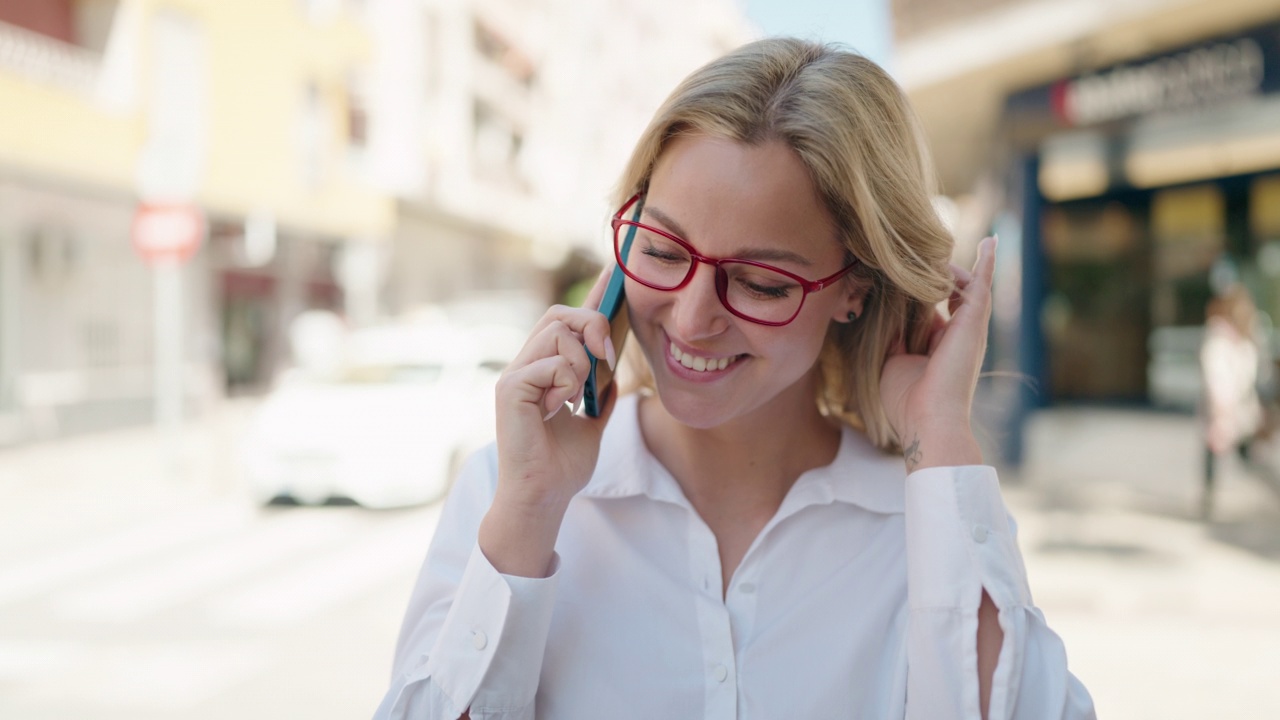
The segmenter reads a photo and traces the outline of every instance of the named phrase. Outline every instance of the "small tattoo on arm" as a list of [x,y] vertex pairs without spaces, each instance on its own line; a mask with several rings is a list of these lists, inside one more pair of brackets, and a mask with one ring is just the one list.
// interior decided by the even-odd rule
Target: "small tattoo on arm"
[[922,459],[922,454],[919,449],[920,443],[918,436],[904,451],[904,456],[906,460],[909,472],[914,471]]

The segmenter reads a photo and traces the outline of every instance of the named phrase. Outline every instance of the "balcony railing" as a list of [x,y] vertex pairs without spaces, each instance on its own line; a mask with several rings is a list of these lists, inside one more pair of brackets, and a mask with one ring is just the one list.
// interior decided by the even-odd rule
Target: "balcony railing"
[[8,72],[38,83],[53,85],[70,90],[85,93],[92,93],[99,78],[103,60],[99,53],[60,41],[20,27],[0,22],[0,72]]

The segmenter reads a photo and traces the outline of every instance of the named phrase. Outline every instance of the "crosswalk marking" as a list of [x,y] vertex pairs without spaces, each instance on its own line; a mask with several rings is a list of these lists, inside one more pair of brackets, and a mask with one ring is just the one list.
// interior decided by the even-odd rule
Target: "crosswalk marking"
[[440,506],[436,505],[400,521],[349,547],[313,560],[297,569],[250,588],[211,599],[206,607],[217,622],[243,626],[276,626],[300,623],[353,598],[395,576],[409,574],[421,563],[439,518]]
[[237,684],[261,674],[278,660],[278,654],[265,642],[239,642],[211,641],[183,643],[134,642],[87,648],[66,656],[56,672],[44,672],[38,677],[30,677],[6,698],[39,707],[53,705],[90,706],[105,710],[109,708],[127,708],[132,712],[151,710],[164,712],[160,717],[181,717],[173,713],[196,708]]
[[184,513],[118,532],[53,553],[30,558],[14,565],[0,568],[0,605],[21,601],[46,593],[55,587],[79,577],[224,532],[245,524],[252,518],[253,509],[246,506],[216,506],[193,513]]
[[67,590],[55,596],[50,605],[55,612],[72,619],[114,622],[129,622],[185,602],[255,571],[306,553],[312,549],[346,536],[357,519],[350,513],[335,516],[331,513],[302,511],[276,516],[225,539],[156,565],[114,578],[89,588]]
[[[38,597],[37,618],[52,625],[46,635],[28,639],[12,625],[0,624],[0,718],[30,707],[72,704],[173,717],[201,706],[235,686],[270,673],[288,652],[279,645],[279,630],[322,619],[345,602],[387,593],[388,582],[404,580],[403,598],[407,603],[410,582],[422,561],[440,515],[439,504],[405,513],[370,513],[359,508],[291,509],[266,514],[247,506],[227,506],[153,522],[0,568],[0,598],[8,602]],[[101,633],[94,626],[164,627],[177,619],[200,626],[193,637],[177,641],[135,638],[122,643],[116,629]],[[195,615],[165,616],[162,611],[181,607]]]

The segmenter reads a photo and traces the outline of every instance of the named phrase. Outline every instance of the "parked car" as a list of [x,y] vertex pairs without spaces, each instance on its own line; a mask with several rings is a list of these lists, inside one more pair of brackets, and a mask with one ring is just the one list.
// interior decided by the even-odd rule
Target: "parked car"
[[245,442],[246,475],[251,491],[260,502],[289,497],[303,504],[320,503],[333,498],[347,498],[369,508],[390,508],[431,502],[445,494],[462,459],[494,437],[494,386],[500,372],[524,338],[508,328],[459,328],[434,323],[422,326],[389,326],[356,331],[343,339],[341,360],[288,371],[256,412]]

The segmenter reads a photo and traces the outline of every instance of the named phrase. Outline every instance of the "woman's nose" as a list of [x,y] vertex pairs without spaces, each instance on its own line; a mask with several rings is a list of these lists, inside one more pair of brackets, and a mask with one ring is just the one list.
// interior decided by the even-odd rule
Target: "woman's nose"
[[728,311],[721,302],[716,287],[716,268],[699,262],[693,277],[685,287],[676,292],[674,312],[676,328],[682,338],[688,340],[714,336],[727,329],[729,322]]

